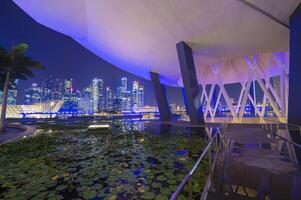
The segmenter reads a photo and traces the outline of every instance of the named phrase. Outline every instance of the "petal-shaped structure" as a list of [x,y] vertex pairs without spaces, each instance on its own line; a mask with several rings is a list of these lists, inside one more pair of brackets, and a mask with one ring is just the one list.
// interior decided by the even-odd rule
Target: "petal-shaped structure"
[[[258,54],[261,65],[262,73],[271,76],[279,73],[278,66],[272,52],[288,50],[289,29],[257,10],[252,8],[238,0],[114,0],[15,0],[13,1],[38,22],[57,31],[69,36],[88,49],[109,62],[122,69],[147,79],[149,79],[149,70],[161,74],[161,81],[166,84],[173,85],[181,85],[181,76],[176,48],[176,44],[181,41],[185,41],[193,50],[199,83],[211,83],[214,79],[209,64],[217,64],[222,66],[220,72],[223,77],[223,83],[229,83],[240,82],[247,78],[249,68],[245,61],[245,57]],[[298,4],[300,0],[248,0],[254,5],[284,23],[288,24],[289,17]]]

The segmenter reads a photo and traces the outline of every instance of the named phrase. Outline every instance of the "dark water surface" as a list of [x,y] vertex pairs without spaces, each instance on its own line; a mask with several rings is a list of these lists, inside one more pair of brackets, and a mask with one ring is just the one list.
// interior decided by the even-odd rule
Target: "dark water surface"
[[[38,123],[40,128],[33,137],[0,146],[0,199],[111,199],[168,199],[201,152],[207,142],[202,131],[176,127],[155,125],[149,122],[135,122],[119,121],[107,122],[113,127],[108,130],[101,130],[87,131],[88,124],[100,124],[98,121],[76,121],[70,122],[54,122]],[[208,174],[207,161],[205,161],[196,172],[192,180],[192,187],[194,198],[199,197],[199,193],[205,183]],[[187,194],[187,186],[179,199],[184,199]]]

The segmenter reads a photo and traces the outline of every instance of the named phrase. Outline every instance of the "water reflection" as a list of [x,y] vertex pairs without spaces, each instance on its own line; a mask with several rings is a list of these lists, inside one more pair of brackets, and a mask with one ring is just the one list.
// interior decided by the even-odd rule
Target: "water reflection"
[[[102,121],[85,120],[81,121],[76,120],[67,122],[59,121],[52,121],[51,124],[39,122],[40,130],[37,136],[6,145],[0,146],[0,156],[1,160],[0,171],[0,199],[52,199],[74,199],[78,198],[85,199],[108,199],[167,199],[171,194],[195,161],[206,143],[201,129],[193,130],[183,127],[155,125],[151,122],[144,122],[128,120]],[[207,163],[205,162],[196,175],[197,179],[193,181],[196,199],[207,177]],[[96,130],[90,131],[86,128],[91,124],[110,124],[111,130]],[[183,197],[188,194],[184,190]]]

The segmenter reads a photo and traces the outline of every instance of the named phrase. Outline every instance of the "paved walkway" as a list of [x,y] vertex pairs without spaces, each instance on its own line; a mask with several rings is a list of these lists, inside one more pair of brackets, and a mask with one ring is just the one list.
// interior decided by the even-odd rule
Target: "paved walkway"
[[225,135],[227,139],[230,139],[229,146],[229,150],[224,154],[225,156],[224,162],[217,163],[213,177],[213,184],[214,190],[209,193],[208,199],[232,199],[273,199],[280,200],[284,199],[301,200],[301,173],[300,168],[291,163],[286,151],[281,153],[272,147],[277,144],[278,140],[274,139],[268,137],[268,133],[265,131],[258,125],[229,124]]
[[30,135],[36,131],[36,127],[32,126],[17,124],[12,124],[8,125],[7,131],[3,133],[0,133],[0,145],[3,144],[10,142],[22,137]]

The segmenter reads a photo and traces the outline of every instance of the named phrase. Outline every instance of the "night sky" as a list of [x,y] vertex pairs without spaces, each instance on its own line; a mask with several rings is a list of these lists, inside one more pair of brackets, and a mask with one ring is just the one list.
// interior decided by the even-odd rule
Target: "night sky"
[[[66,78],[73,78],[73,84],[75,88],[80,90],[90,84],[93,78],[100,78],[104,79],[105,83],[115,91],[116,87],[121,84],[120,78],[124,77],[128,78],[129,86],[131,89],[133,80],[138,80],[145,88],[145,104],[150,105],[156,105],[152,86],[150,81],[138,77],[127,72],[123,71],[95,55],[80,45],[71,38],[48,28],[36,22],[15,4],[10,0],[0,0],[0,45],[8,50],[12,44],[27,43],[29,47],[28,55],[40,62],[46,67],[46,70],[40,71],[34,71],[35,78],[24,81],[20,81],[18,87],[19,90],[17,102],[19,104],[23,103],[24,89],[30,86],[33,81],[40,84],[51,75],[60,79],[63,81]],[[167,87],[167,90],[169,103],[183,104],[181,92],[179,88]]]

